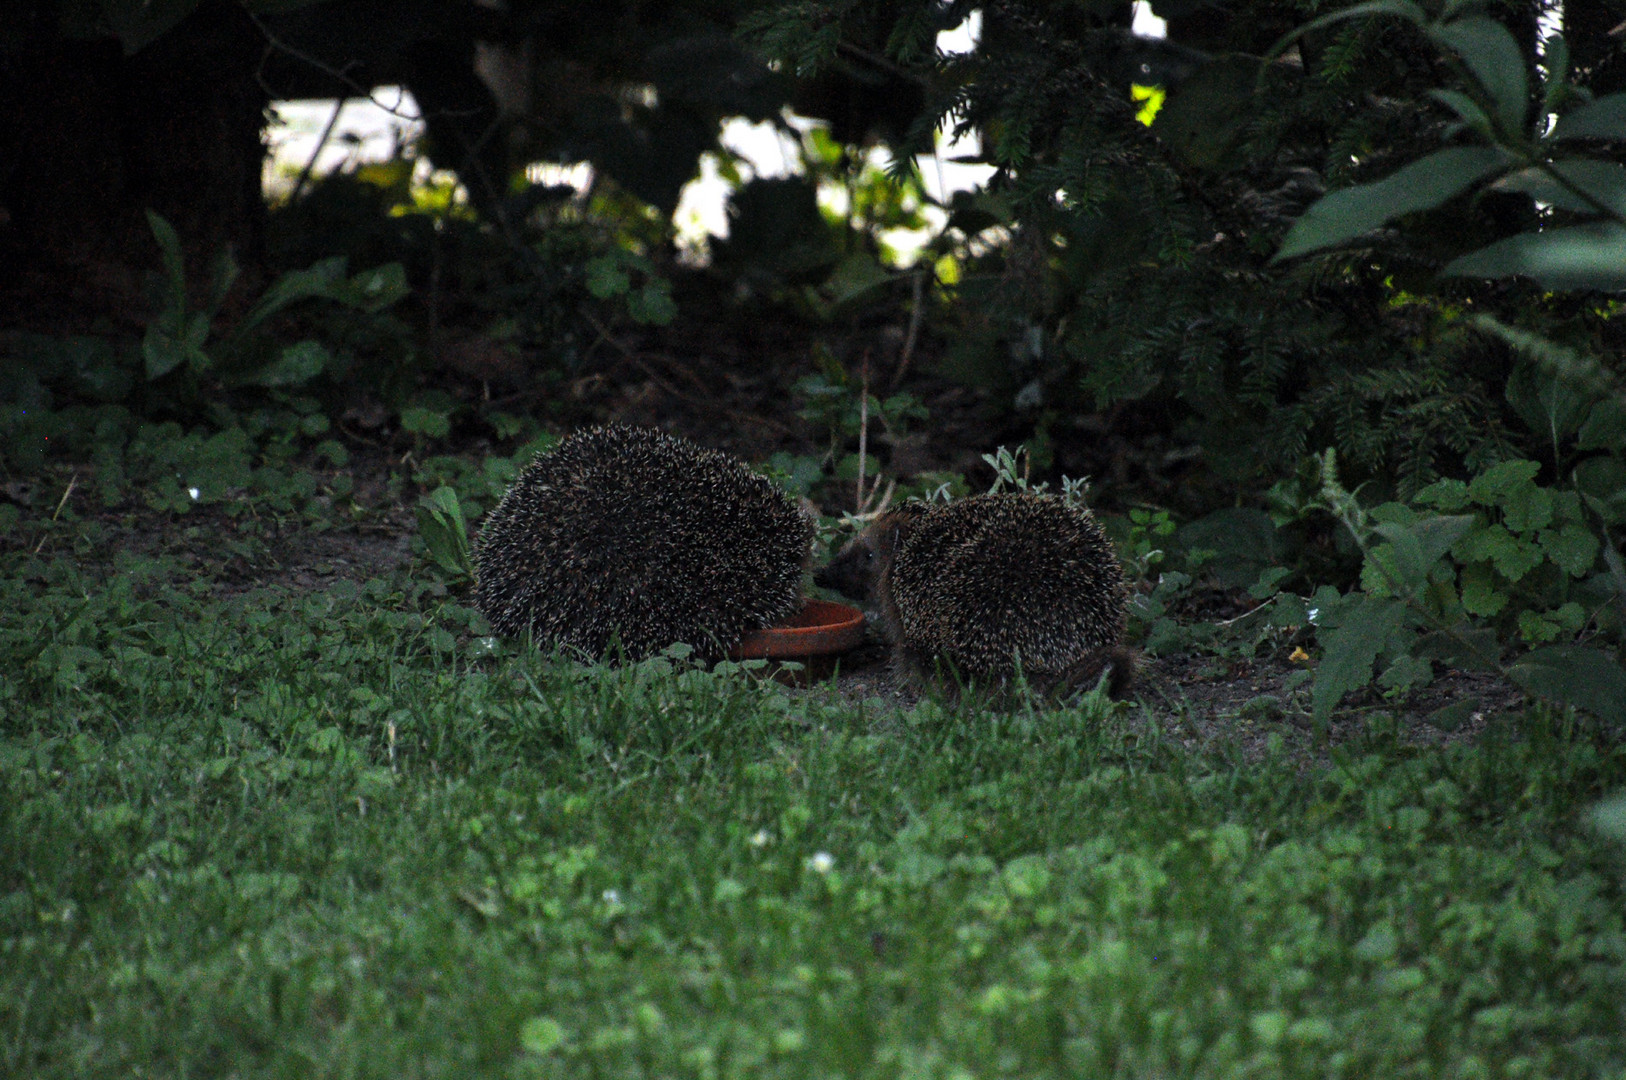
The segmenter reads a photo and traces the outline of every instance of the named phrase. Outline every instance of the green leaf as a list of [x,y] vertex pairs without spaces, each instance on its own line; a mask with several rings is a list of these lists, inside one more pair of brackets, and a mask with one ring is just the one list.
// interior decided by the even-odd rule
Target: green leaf
[[595,298],[604,300],[627,293],[630,287],[630,277],[627,271],[613,254],[592,258],[586,265],[586,284],[589,291]]
[[1597,401],[1578,433],[1576,446],[1578,450],[1609,450],[1618,453],[1626,452],[1626,402],[1617,396]]
[[1472,128],[1488,136],[1492,135],[1494,127],[1490,118],[1474,100],[1460,91],[1444,89],[1429,90],[1429,95],[1456,112],[1460,118]]
[[863,252],[858,252],[842,260],[831,273],[821,290],[833,306],[844,304],[876,288],[883,286],[893,280],[893,275],[871,256]]
[[1419,26],[1428,24],[1428,14],[1420,5],[1409,0],[1369,0],[1363,3],[1328,14],[1300,27],[1278,40],[1264,57],[1264,67],[1281,54],[1299,37],[1316,32],[1328,25],[1348,19],[1386,14],[1401,17]]
[[165,294],[165,310],[163,314],[177,321],[183,317],[186,309],[186,282],[182,252],[178,235],[169,221],[151,209],[146,209],[145,214],[159,247],[164,276]]
[[1413,654],[1456,669],[1492,673],[1500,671],[1497,662],[1501,649],[1494,628],[1463,624],[1446,631],[1436,631],[1420,636],[1412,649]]
[[443,438],[450,433],[449,415],[441,411],[423,407],[408,407],[401,410],[400,418],[402,429],[408,432],[430,438]]
[[1489,147],[1452,147],[1437,151],[1400,169],[1383,180],[1333,192],[1312,205],[1293,226],[1273,261],[1281,260],[1339,244],[1370,231],[1399,216],[1437,207],[1482,179],[1504,168],[1512,159],[1504,151]]
[[1425,722],[1439,730],[1448,732],[1453,731],[1472,718],[1474,712],[1482,708],[1479,698],[1467,698],[1440,708],[1425,716]]
[[1495,465],[1475,476],[1469,485],[1468,492],[1471,498],[1482,505],[1499,506],[1520,489],[1533,486],[1533,480],[1540,470],[1539,462],[1517,459]]
[[1528,111],[1528,79],[1523,52],[1509,30],[1501,24],[1487,17],[1475,15],[1432,27],[1428,32],[1431,38],[1456,52],[1495,104],[1500,127],[1509,136],[1525,135],[1525,122]]
[[279,357],[243,380],[246,383],[265,386],[296,386],[301,385],[320,375],[332,361],[331,353],[321,343],[307,339],[284,348]]
[[1541,67],[1545,69],[1542,99],[1539,116],[1543,118],[1552,115],[1568,87],[1567,80],[1570,64],[1569,50],[1566,39],[1559,33],[1547,35],[1543,49]]
[[1576,466],[1572,475],[1577,489],[1590,507],[1610,525],[1626,522],[1626,464],[1614,456],[1598,456],[1584,460]]
[[382,311],[405,298],[411,291],[404,268],[399,262],[392,262],[360,272],[341,284],[330,289],[326,295],[331,299],[367,313]]
[[1440,272],[1446,276],[1469,276],[1491,278],[1526,275],[1550,290],[1593,289],[1611,292],[1626,289],[1626,227],[1612,222],[1598,222],[1514,235],[1455,259]]
[[1545,528],[1553,520],[1554,496],[1552,490],[1531,484],[1516,488],[1503,502],[1504,523],[1515,533],[1526,534]]
[[1525,610],[1518,613],[1517,622],[1520,638],[1527,643],[1548,643],[1557,639],[1560,629],[1557,622],[1543,613],[1530,610]]
[[1582,577],[1591,570],[1596,560],[1600,546],[1599,538],[1581,524],[1570,522],[1555,530],[1549,529],[1541,531],[1539,538],[1540,547],[1552,561],[1572,577]]
[[1390,542],[1377,549],[1390,548],[1391,554],[1384,567],[1398,587],[1400,596],[1410,595],[1428,584],[1430,573],[1441,558],[1475,526],[1476,518],[1470,515],[1428,517],[1411,524],[1390,523],[1377,525],[1374,531]]
[[1606,799],[1594,805],[1591,811],[1590,817],[1593,827],[1605,836],[1617,841],[1626,842],[1626,793]]
[[521,1026],[519,1037],[521,1047],[530,1054],[543,1055],[549,1054],[562,1045],[566,1037],[564,1030],[558,1022],[548,1016],[536,1016],[529,1019]]
[[143,339],[142,352],[146,376],[150,380],[161,378],[183,364],[195,371],[204,371],[210,367],[211,360],[201,349],[202,342],[207,338],[210,323],[206,314],[199,312],[190,314],[182,314],[179,330],[167,325],[167,319],[154,320],[148,327]]
[[307,298],[330,295],[343,285],[346,266],[346,257],[336,256],[316,263],[304,270],[290,271],[279,277],[264,293],[235,329],[233,337],[239,337],[283,309],[294,303]]
[[466,522],[458,498],[453,488],[442,486],[419,500],[417,511],[420,535],[432,560],[445,571],[456,577],[471,579],[475,576]]
[[1475,562],[1462,569],[1461,602],[1464,610],[1472,615],[1487,618],[1497,615],[1507,604],[1508,596],[1488,562]]
[[211,260],[208,275],[208,289],[205,301],[205,309],[212,317],[219,309],[229,291],[239,276],[240,269],[229,247],[222,247]]
[[1468,536],[1456,549],[1457,557],[1466,562],[1487,560],[1493,563],[1497,571],[1510,582],[1517,582],[1542,561],[1543,556],[1537,545],[1517,537],[1501,524],[1493,524]]
[[1312,697],[1312,710],[1317,724],[1324,724],[1345,694],[1371,683],[1376,658],[1405,630],[1408,612],[1405,604],[1399,600],[1370,598],[1361,594],[1350,594],[1326,618],[1337,618],[1337,625],[1318,633],[1325,654],[1316,671]]
[[1593,159],[1569,159],[1523,169],[1500,178],[1490,186],[1494,190],[1526,194],[1534,200],[1563,210],[1594,215],[1607,211],[1626,216],[1626,165]]
[[1413,497],[1414,501],[1447,512],[1463,509],[1469,504],[1468,487],[1462,481],[1453,479],[1442,479],[1418,491]]
[[167,33],[181,22],[199,6],[200,0],[100,0],[101,14],[106,26],[119,41],[126,55],[133,55]]
[[1540,648],[1528,653],[1509,668],[1509,678],[1529,693],[1586,711],[1609,723],[1626,722],[1626,673],[1616,656],[1590,646],[1558,645]]
[[648,282],[641,288],[628,294],[627,305],[629,315],[640,324],[666,326],[676,317],[678,309],[671,296],[669,283],[662,279],[655,279]]
[[1546,436],[1556,457],[1560,440],[1576,431],[1596,395],[1582,390],[1573,382],[1545,366],[1521,364],[1511,373],[1505,391],[1505,398],[1531,430]]
[[1560,116],[1547,138],[1554,140],[1581,138],[1626,139],[1626,92],[1618,92],[1603,96]]

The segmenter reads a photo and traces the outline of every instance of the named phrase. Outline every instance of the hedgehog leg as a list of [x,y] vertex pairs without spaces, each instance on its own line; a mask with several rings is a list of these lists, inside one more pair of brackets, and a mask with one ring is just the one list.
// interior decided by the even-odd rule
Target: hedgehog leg
[[894,647],[891,654],[891,664],[894,675],[899,684],[917,691],[922,690],[928,683],[934,667],[930,656],[917,648],[907,643],[899,642]]
[[1091,691],[1105,676],[1107,695],[1114,700],[1120,700],[1133,684],[1138,666],[1138,657],[1134,651],[1123,646],[1115,646],[1091,652],[1075,661],[1056,678],[1051,690],[1058,701]]

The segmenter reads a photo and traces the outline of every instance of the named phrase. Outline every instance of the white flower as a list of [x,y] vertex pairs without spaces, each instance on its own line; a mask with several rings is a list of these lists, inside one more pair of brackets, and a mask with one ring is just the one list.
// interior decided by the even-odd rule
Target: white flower
[[200,496],[200,489],[196,487],[189,487],[187,490],[192,500],[197,501]]
[[835,867],[835,860],[828,852],[818,851],[808,861],[808,867],[819,874],[827,874]]
[[748,843],[752,846],[758,848],[764,847],[769,841],[770,837],[766,830],[760,828],[748,838]]
[[605,903],[613,905],[619,904],[621,899],[617,890],[612,888],[603,891],[602,898]]

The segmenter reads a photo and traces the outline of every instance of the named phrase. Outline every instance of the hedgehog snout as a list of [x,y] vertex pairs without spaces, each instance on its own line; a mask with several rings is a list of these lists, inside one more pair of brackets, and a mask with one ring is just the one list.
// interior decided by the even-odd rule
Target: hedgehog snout
[[867,600],[871,598],[875,587],[874,563],[876,562],[874,548],[867,545],[860,544],[849,546],[833,558],[826,565],[815,570],[813,577],[814,583],[856,600]]

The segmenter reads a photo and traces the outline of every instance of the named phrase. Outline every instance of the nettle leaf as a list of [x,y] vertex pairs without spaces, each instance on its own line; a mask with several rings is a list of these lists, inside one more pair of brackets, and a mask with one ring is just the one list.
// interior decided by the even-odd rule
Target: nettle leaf
[[1596,560],[1600,547],[1600,539],[1583,525],[1571,522],[1556,530],[1544,529],[1539,535],[1539,543],[1542,549],[1551,560],[1572,577],[1581,577],[1590,571]]
[[1525,275],[1551,290],[1590,289],[1615,292],[1626,288],[1626,226],[1610,222],[1585,224],[1543,231],[1517,234],[1453,260],[1441,271],[1441,275],[1495,278]]
[[1626,673],[1617,657],[1594,647],[1574,645],[1555,645],[1534,650],[1518,660],[1508,670],[1509,678],[1529,693],[1592,713],[1600,719],[1614,723],[1626,722]]
[[1540,467],[1537,462],[1519,459],[1500,463],[1487,469],[1473,478],[1468,487],[1468,494],[1474,501],[1486,506],[1503,505],[1511,495],[1522,487],[1533,486],[1533,479],[1539,472]]
[[1318,632],[1324,655],[1316,671],[1312,695],[1312,711],[1317,723],[1324,724],[1345,694],[1366,686],[1371,682],[1377,657],[1385,651],[1402,652],[1410,612],[1404,602],[1394,599],[1376,598],[1357,593],[1343,598],[1333,610],[1325,612],[1325,620],[1337,622]]
[[1464,567],[1461,574],[1461,602],[1464,610],[1472,615],[1489,618],[1501,612],[1508,602],[1508,595],[1489,563],[1477,562]]
[[1509,30],[1491,18],[1475,15],[1430,28],[1429,36],[1457,53],[1479,83],[1495,103],[1498,121],[1503,131],[1510,135],[1523,135],[1528,108],[1528,79],[1523,52]]
[[[1376,595],[1388,595],[1392,592],[1404,596],[1410,596],[1428,585],[1430,573],[1446,553],[1474,527],[1477,518],[1465,515],[1431,517],[1408,523],[1390,522],[1377,525],[1374,531],[1389,541],[1370,552],[1362,571],[1363,588]],[[1384,588],[1374,588],[1380,581]]]
[[1461,670],[1497,672],[1500,647],[1494,628],[1462,624],[1447,631],[1438,631],[1420,635],[1411,651],[1416,655]]
[[1386,179],[1333,192],[1312,205],[1291,228],[1273,262],[1340,244],[1370,231],[1404,214],[1432,209],[1453,198],[1478,181],[1506,167],[1513,159],[1501,150],[1490,147],[1452,147],[1437,151],[1400,169]]
[[1561,116],[1547,137],[1552,140],[1580,138],[1626,139],[1626,91],[1600,97]]
[[1428,685],[1433,680],[1433,667],[1427,660],[1410,654],[1402,654],[1384,670],[1377,680],[1384,688],[1403,692]]

